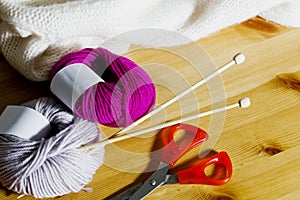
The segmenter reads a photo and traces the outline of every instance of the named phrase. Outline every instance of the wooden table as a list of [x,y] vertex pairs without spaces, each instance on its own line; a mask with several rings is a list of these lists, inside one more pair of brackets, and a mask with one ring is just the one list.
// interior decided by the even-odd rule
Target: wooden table
[[[242,52],[246,55],[247,59],[243,64],[233,67],[225,72],[209,85],[200,88],[146,123],[150,124],[159,122],[163,120],[170,120],[207,110],[214,107],[235,102],[240,98],[246,96],[250,97],[252,101],[251,107],[244,109],[234,109],[215,117],[207,117],[187,122],[201,127],[210,134],[210,143],[205,147],[212,147],[214,151],[226,151],[230,155],[233,165],[233,176],[229,183],[222,186],[190,185],[166,185],[158,189],[145,199],[287,199],[299,199],[300,193],[300,84],[300,29],[289,28],[267,22],[259,18],[253,18],[239,25],[230,27],[196,42],[204,49],[211,60],[207,60],[203,54],[203,63],[197,63],[202,66],[209,66],[212,62],[216,66],[220,66],[228,61],[235,53]],[[76,194],[71,194],[58,198],[62,200],[73,199],[105,199],[131,184],[144,180],[150,175],[144,171],[151,171],[157,161],[150,152],[159,149],[156,136],[154,132],[147,135],[107,145],[106,149],[104,165],[99,168],[92,181],[88,186],[93,189],[92,193],[82,191]],[[125,55],[139,64],[150,74],[156,84],[157,94],[157,105],[161,104],[179,91],[201,79],[201,75],[191,63],[200,59],[199,51],[195,50],[195,43],[183,46],[166,49],[151,49],[135,47]],[[20,75],[1,58],[0,65],[0,112],[9,104],[18,104],[36,97],[50,95],[48,88],[49,83],[34,83],[27,80]],[[200,151],[199,147],[190,152],[181,159],[177,165],[185,167],[184,163],[197,158]],[[17,194],[9,192],[3,188],[0,192],[0,199],[16,199]],[[118,130],[99,126],[103,134],[109,136]],[[180,51],[186,53],[187,58],[175,53]],[[34,199],[31,197],[23,197],[24,200]],[[226,101],[219,102],[224,97]]]

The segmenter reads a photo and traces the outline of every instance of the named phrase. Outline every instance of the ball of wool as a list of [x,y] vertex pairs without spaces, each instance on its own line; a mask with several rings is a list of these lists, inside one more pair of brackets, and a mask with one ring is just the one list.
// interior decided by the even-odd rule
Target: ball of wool
[[104,148],[89,154],[76,149],[81,146],[101,140],[96,123],[81,119],[75,119],[72,114],[54,100],[49,98],[41,98],[36,100],[29,102],[24,105],[32,108],[44,115],[50,122],[52,129],[51,133],[49,133],[49,137],[36,141],[27,140],[13,135],[4,134],[0,134],[0,182],[3,186],[20,194],[32,195],[37,198],[44,198],[61,196],[73,192],[78,192],[84,189],[85,185],[91,181],[93,176],[97,169],[102,163],[104,155]]
[[81,95],[75,104],[73,110],[75,114],[82,118],[100,123],[101,124],[112,127],[123,127],[127,126],[137,119],[151,111],[155,104],[156,96],[154,84],[148,74],[140,67],[132,61],[125,57],[114,54],[107,50],[102,48],[91,49],[90,47],[82,50],[65,55],[54,65],[50,73],[50,80],[60,70],[69,65],[76,63],[83,63],[89,67],[102,78],[106,82],[101,82],[91,87]]

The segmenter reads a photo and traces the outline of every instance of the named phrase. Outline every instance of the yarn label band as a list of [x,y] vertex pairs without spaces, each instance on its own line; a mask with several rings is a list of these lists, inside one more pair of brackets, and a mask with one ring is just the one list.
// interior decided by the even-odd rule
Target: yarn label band
[[105,81],[86,65],[81,63],[76,63],[65,67],[56,74],[53,78],[51,82],[50,88],[54,95],[55,95],[66,105],[73,111],[74,105],[80,96],[87,90],[94,85],[100,82],[104,82]]
[[50,122],[40,113],[31,108],[26,107],[22,106],[7,106],[3,112],[0,117],[0,134],[9,134],[17,136],[25,139],[32,140],[39,140],[45,137],[49,133],[51,129]]

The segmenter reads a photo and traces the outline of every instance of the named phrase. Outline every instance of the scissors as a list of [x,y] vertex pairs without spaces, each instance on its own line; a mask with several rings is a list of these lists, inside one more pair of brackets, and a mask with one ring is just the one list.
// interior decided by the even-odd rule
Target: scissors
[[[205,142],[208,138],[208,134],[203,130],[197,127],[187,124],[178,124],[162,129],[160,132],[161,140],[164,146],[162,159],[156,171],[143,183],[138,184],[132,187],[120,194],[112,198],[114,200],[138,200],[142,199],[156,189],[166,184],[172,184],[176,183],[185,184],[196,184],[217,185],[221,185],[228,182],[232,175],[232,165],[229,157],[226,152],[220,152],[209,158],[198,160],[197,163],[190,168],[177,172],[177,174],[170,175],[168,170],[173,168],[176,162],[181,157],[191,149],[201,143]],[[205,172],[205,168],[213,164],[217,170],[214,176],[207,176]],[[183,136],[177,141],[175,139],[175,134],[181,130],[185,132]]]

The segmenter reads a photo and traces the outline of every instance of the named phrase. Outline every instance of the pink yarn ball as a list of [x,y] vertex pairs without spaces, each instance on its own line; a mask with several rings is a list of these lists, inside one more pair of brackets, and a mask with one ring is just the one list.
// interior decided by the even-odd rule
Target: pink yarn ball
[[116,55],[105,49],[101,48],[91,49],[92,48],[87,48],[68,54],[63,57],[55,64],[50,73],[50,80],[60,70],[69,65],[76,63],[83,63],[89,67],[102,78],[106,82],[101,82],[91,87],[81,95],[75,104],[73,110],[75,114],[82,118],[96,122],[111,127],[125,127],[149,112],[154,108],[156,97],[154,84],[148,74],[140,67],[132,61],[125,57]]

